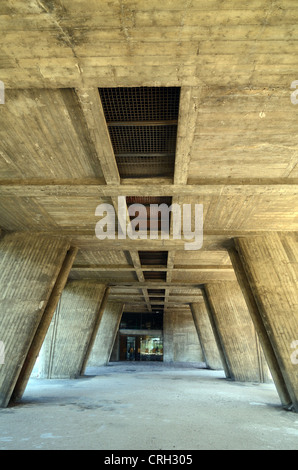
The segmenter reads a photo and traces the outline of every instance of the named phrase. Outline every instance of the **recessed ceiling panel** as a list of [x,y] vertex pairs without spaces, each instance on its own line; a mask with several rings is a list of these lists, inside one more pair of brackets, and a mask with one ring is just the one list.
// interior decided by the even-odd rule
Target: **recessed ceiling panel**
[[121,177],[125,178],[134,177],[156,177],[173,176],[175,159],[180,93],[180,87],[141,87],[137,88],[101,88],[99,91],[119,172]]

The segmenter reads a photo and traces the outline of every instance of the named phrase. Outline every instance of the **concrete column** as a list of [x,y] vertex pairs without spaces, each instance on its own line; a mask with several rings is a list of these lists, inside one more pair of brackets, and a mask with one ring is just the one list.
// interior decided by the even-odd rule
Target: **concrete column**
[[0,407],[6,407],[10,400],[17,382],[22,372],[23,365],[27,368],[26,360],[53,290],[69,248],[69,243],[64,240],[57,238],[52,239],[44,236],[27,234],[9,234],[0,239],[0,338],[5,347],[5,363],[0,366]]
[[[240,286],[253,322],[261,344],[262,350],[266,359],[270,372],[283,406],[287,408],[291,406],[292,402],[289,394],[274,351],[268,334],[264,324],[260,316],[259,310],[242,264],[241,260],[237,251],[234,246],[229,246],[229,252],[230,258],[232,263]],[[267,372],[268,380],[270,376],[268,371]]]
[[259,350],[255,330],[246,304],[238,282],[226,282],[214,283],[205,285],[206,292],[210,305],[214,322],[216,326],[229,372],[228,376],[233,380],[245,382],[262,381],[263,373],[260,369]]
[[101,304],[96,317],[95,322],[93,326],[92,332],[90,336],[89,342],[87,346],[86,352],[83,359],[82,366],[80,371],[80,375],[83,375],[84,373],[94,345],[98,331],[100,327],[104,312],[106,308],[107,303],[110,292],[110,288],[106,286],[102,299]]
[[225,374],[227,378],[231,378],[230,375],[230,370],[227,362],[225,353],[219,332],[217,327],[211,307],[209,301],[205,288],[204,286],[202,289],[202,293],[204,298],[210,322],[219,353]]
[[64,290],[44,342],[40,357],[40,376],[43,378],[74,378],[80,376],[84,367],[85,362],[93,340],[94,332],[97,331],[102,315],[102,304],[105,298],[106,286],[98,282],[87,280],[69,281]]
[[116,335],[114,343],[109,360],[112,362],[118,362],[120,359],[120,336],[119,329]]
[[204,362],[204,357],[190,309],[189,307],[188,309],[170,310],[166,310],[164,314],[164,362]]
[[111,354],[119,327],[122,315],[123,309],[123,305],[115,302],[108,302],[104,311],[103,315],[89,359],[87,363],[87,367],[96,367],[100,366],[105,365],[109,362]]
[[67,253],[64,261],[51,294],[38,327],[32,342],[27,356],[17,382],[11,399],[15,402],[20,401],[22,397],[35,364],[39,354],[47,332],[64,288],[74,261],[78,251],[78,247],[71,247]]
[[195,303],[191,304],[191,309],[193,316],[194,322],[197,330],[205,360],[208,368],[216,370],[220,370],[223,369],[221,358],[218,349],[212,328],[209,317],[206,303],[204,299],[199,303]]
[[[297,351],[298,337],[298,251],[297,234],[289,235],[271,233],[263,236],[235,239],[235,245],[237,250],[258,308],[259,316],[258,321],[265,327],[272,349],[268,351],[268,355],[274,352],[278,365],[291,400],[293,409],[298,413],[298,367],[295,348]],[[276,375],[280,372],[276,369]],[[276,388],[280,386],[279,381]]]

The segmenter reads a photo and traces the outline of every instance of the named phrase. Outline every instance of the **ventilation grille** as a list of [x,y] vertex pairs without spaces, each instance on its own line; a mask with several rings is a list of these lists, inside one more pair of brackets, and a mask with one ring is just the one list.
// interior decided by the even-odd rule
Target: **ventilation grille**
[[136,88],[100,88],[99,90],[106,118],[108,124],[119,121],[123,122],[136,121],[161,121],[176,120],[178,117],[180,92],[180,88],[174,87],[140,87]]
[[101,88],[99,91],[120,176],[125,178],[134,177],[173,176],[175,159],[180,93],[180,88],[174,87],[141,87],[139,88]]
[[158,156],[141,156],[133,155],[133,156],[122,158],[124,157],[116,157],[117,164],[119,173],[122,178],[137,178],[144,177],[142,178],[155,177],[172,177],[174,170],[174,156],[156,157]]
[[159,153],[175,156],[177,125],[162,126],[156,125],[158,126],[147,125],[149,126],[113,126],[109,128],[110,136],[114,151],[116,155],[125,155],[133,153],[137,154],[141,157],[139,154],[152,155],[161,154]]

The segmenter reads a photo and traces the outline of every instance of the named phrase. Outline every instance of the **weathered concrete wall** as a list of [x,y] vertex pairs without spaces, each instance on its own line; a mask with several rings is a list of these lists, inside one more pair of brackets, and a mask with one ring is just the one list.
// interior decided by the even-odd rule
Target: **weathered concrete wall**
[[87,280],[88,281],[72,281],[67,284],[63,292],[62,296],[47,334],[40,356],[40,377],[45,378],[73,378],[80,375],[97,320],[106,289],[105,285],[100,283]]
[[121,319],[123,308],[123,304],[112,302],[108,302],[104,311],[100,324],[96,337],[89,359],[87,363],[87,367],[94,367],[104,365],[108,363],[110,358],[115,339],[119,326]]
[[223,369],[221,359],[216,342],[212,328],[207,308],[206,302],[203,299],[203,302],[191,304],[191,309],[195,325],[196,326],[206,364],[210,369],[219,370]]
[[181,310],[166,311],[164,314],[164,362],[204,362],[204,357],[190,308]]
[[21,371],[50,296],[69,247],[68,243],[62,240],[27,234],[9,234],[0,240],[0,340],[5,344],[5,363],[0,366],[0,406],[4,408],[8,404]]

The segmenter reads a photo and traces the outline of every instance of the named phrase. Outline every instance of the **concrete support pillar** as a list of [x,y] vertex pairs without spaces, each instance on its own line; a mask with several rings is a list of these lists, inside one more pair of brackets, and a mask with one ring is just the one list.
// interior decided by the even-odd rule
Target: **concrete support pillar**
[[241,260],[237,251],[234,246],[229,246],[229,252],[230,258],[232,263],[240,286],[257,333],[260,340],[261,346],[278,393],[282,402],[283,406],[288,407],[292,404],[291,399],[289,394],[274,351],[264,324],[260,316],[259,310],[242,264]]
[[208,284],[205,286],[206,294],[208,298],[214,323],[222,348],[225,359],[225,371],[227,376],[233,380],[245,382],[263,381],[264,371],[260,369],[262,362],[260,359],[260,351],[257,336],[245,301],[238,283],[231,280],[231,282],[224,282]]
[[100,366],[105,365],[109,362],[111,354],[119,327],[122,315],[124,305],[114,302],[107,302],[99,328],[96,337],[89,359],[87,363],[87,367],[96,367]]
[[218,350],[226,377],[230,379],[230,370],[228,364],[226,360],[226,356],[224,351],[223,346],[215,320],[209,301],[205,288],[202,288],[202,292],[209,317],[210,322],[213,332],[214,336],[217,346]]
[[205,360],[208,368],[215,370],[219,370],[223,369],[223,367],[220,355],[209,318],[208,309],[209,308],[204,298],[203,302],[191,304],[191,309],[193,316],[194,322],[197,330]]
[[[0,241],[0,340],[4,343],[5,351],[5,359],[4,364],[0,366],[0,407],[6,407],[12,396],[17,382],[19,390],[18,395],[27,382],[30,360],[26,362],[26,357],[34,357],[36,349],[36,342],[39,335],[38,330],[40,323],[44,317],[45,311],[69,248],[69,243],[64,240],[57,238],[52,239],[47,237],[27,234],[7,234]],[[35,344],[34,350],[30,347]]]
[[40,358],[40,376],[43,378],[74,378],[81,375],[89,356],[102,316],[106,301],[106,286],[98,282],[86,280],[68,282],[62,294],[52,322],[45,339]]
[[84,355],[81,369],[80,371],[80,375],[83,375],[84,373],[94,345],[102,319],[108,300],[108,299],[110,292],[110,288],[105,286],[105,288],[101,303],[97,314],[95,320],[92,330],[88,345],[87,346],[86,352]]
[[[298,328],[298,250],[297,235],[286,235],[275,233],[271,233],[263,236],[244,238],[238,238],[234,241],[249,285],[257,306],[256,321],[268,336],[267,341],[263,343],[267,356],[273,357],[271,361],[272,373],[278,390],[282,396],[282,403],[292,407],[298,413],[298,363],[297,358]],[[291,404],[287,403],[286,389],[290,398]]]
[[23,367],[13,392],[12,399],[15,402],[20,401],[22,397],[35,364],[39,354],[46,335],[59,301],[68,278],[69,274],[78,251],[78,247],[71,247],[67,253],[64,261],[51,294],[38,327],[34,337]]
[[204,362],[204,357],[190,309],[189,307],[185,309],[173,310],[166,310],[164,313],[164,362]]

